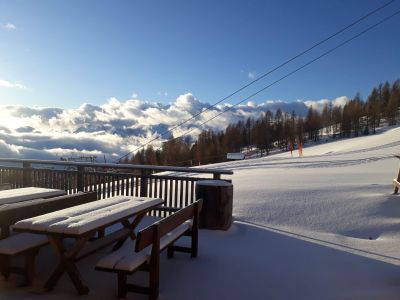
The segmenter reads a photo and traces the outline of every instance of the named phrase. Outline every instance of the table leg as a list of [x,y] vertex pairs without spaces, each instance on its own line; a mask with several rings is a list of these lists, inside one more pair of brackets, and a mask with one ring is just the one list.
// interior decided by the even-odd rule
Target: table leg
[[62,238],[55,237],[49,236],[50,243],[56,251],[59,256],[60,260],[58,265],[55,270],[45,284],[45,289],[51,290],[55,287],[59,280],[65,272],[68,274],[75,287],[80,295],[84,295],[89,293],[89,288],[83,283],[78,269],[75,264],[75,258],[86,243],[90,237],[79,239],[78,238],[70,249],[65,249]]
[[52,290],[59,280],[64,273],[65,271],[65,267],[64,263],[60,258],[60,261],[56,268],[53,272],[50,277],[47,281],[44,286],[46,290]]
[[[137,227],[140,222],[144,217],[146,215],[147,211],[143,213],[137,215],[131,224],[128,220],[124,220],[121,222],[124,227],[129,229],[131,230],[131,234],[129,236],[133,240],[137,239],[136,238],[136,234],[134,233],[134,229]],[[125,242],[127,240],[128,236],[124,238],[118,241],[113,247],[112,251],[115,251],[121,248]]]
[[85,295],[89,293],[89,288],[85,285],[83,284],[79,271],[76,266],[74,262],[70,260],[68,260],[66,264],[66,270],[69,276],[75,287],[80,295]]

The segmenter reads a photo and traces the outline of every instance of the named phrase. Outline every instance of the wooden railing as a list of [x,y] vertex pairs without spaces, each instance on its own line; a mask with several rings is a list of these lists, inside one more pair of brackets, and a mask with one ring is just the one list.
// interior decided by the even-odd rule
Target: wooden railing
[[[158,213],[160,216],[164,216],[177,209],[187,206],[195,201],[195,181],[209,179],[221,179],[221,175],[230,175],[234,173],[229,170],[196,168],[119,164],[80,163],[74,162],[0,158],[0,172],[0,184],[7,183],[13,188],[26,187],[30,186],[63,189],[69,194],[75,193],[79,191],[97,191],[98,199],[119,195],[162,198],[164,202]],[[209,175],[206,177],[197,177],[199,173]],[[196,174],[194,178],[187,175]]]

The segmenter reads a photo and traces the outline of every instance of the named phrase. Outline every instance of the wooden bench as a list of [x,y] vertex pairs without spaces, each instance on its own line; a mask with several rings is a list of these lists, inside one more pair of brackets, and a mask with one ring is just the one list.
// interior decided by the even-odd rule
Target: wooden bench
[[5,190],[7,190],[11,189],[11,184],[7,183],[0,183],[0,191]]
[[[37,255],[40,248],[48,243],[47,238],[43,236],[33,234],[25,233],[14,235],[0,241],[0,270],[2,274],[7,279],[11,273],[20,274],[24,276],[23,286],[28,285],[32,282],[34,275],[34,260]],[[10,262],[10,258],[16,256],[24,256],[24,267],[11,266]]]
[[[149,295],[149,299],[157,299],[159,292],[159,283],[160,253],[167,248],[168,257],[172,258],[175,251],[190,253],[192,257],[196,257],[198,250],[198,223],[199,211],[201,210],[202,200],[199,200],[194,203],[138,232],[137,238],[133,249],[131,243],[128,243],[118,250],[102,258],[96,265],[97,270],[117,273],[118,281],[118,298],[126,297],[127,292],[135,292]],[[138,270],[149,272],[149,286],[147,287],[127,283],[127,275],[132,274]],[[174,245],[175,241],[184,236],[191,236],[191,247],[183,247]]]
[[[12,225],[21,220],[41,215],[47,213],[97,200],[97,196],[96,192],[88,192],[61,196],[45,199],[39,199],[7,204],[0,206],[0,226],[2,239],[0,241],[0,272],[7,279],[11,273],[20,274],[24,276],[24,285],[31,284],[34,274],[34,261],[40,248],[47,244],[48,240],[46,236],[30,233],[25,233],[10,235],[10,229]],[[19,267],[11,266],[11,258],[16,256],[24,256],[24,267]]]

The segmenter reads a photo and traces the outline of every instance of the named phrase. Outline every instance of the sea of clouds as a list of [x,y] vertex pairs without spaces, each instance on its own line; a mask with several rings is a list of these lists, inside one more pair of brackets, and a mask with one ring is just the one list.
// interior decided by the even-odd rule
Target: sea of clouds
[[[199,101],[192,94],[188,93],[178,97],[173,103],[166,105],[154,102],[132,99],[125,101],[119,101],[113,97],[104,104],[99,106],[84,104],[75,109],[45,108],[10,105],[0,106],[0,157],[47,159],[58,159],[62,156],[97,156],[100,163],[104,156],[110,162],[174,127],[179,123],[192,117],[201,111],[208,110],[197,117],[173,130],[173,136],[178,136],[190,130],[189,136],[194,139],[202,129],[209,129],[218,130],[223,129],[230,123],[252,117],[256,118],[269,109],[274,112],[279,108],[289,113],[293,111],[300,116],[305,116],[310,105],[319,110],[331,100],[335,106],[342,106],[349,100],[344,96],[332,100],[324,99],[317,101],[302,101],[288,102],[277,100],[269,101],[259,104],[251,102],[236,106],[227,103],[208,109],[210,104]],[[172,134],[168,133],[152,144],[156,147],[160,146],[161,141],[170,138]],[[220,116],[207,123],[203,123],[226,109],[227,111]]]

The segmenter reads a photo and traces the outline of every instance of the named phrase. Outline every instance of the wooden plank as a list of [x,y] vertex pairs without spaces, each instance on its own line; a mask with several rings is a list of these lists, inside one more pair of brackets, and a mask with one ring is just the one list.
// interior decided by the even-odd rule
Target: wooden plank
[[106,197],[106,180],[105,176],[102,176],[102,187],[103,199],[107,198]]
[[120,183],[121,177],[117,176],[115,176],[116,184],[116,195],[120,195]]
[[[159,179],[156,179],[159,185],[158,195],[158,199],[159,198],[163,199],[163,204],[161,205],[164,206],[165,206],[165,198],[164,200],[163,197],[163,181]],[[162,215],[160,211],[158,213],[158,217],[161,217]]]
[[195,200],[195,188],[194,181],[192,181],[191,184],[191,198],[190,203],[193,203]]
[[173,213],[179,211],[179,208],[171,207],[167,207],[161,206],[163,207],[158,207],[154,209],[154,211],[158,211],[163,212]]
[[173,204],[173,180],[169,180],[169,191],[168,206],[171,206],[172,208]]
[[149,197],[154,197],[153,194],[153,180],[152,178],[148,178],[149,190]]
[[157,197],[158,193],[158,182],[157,178],[154,178],[154,197]]
[[185,181],[185,207],[189,205],[189,181]]
[[178,204],[178,193],[179,195],[178,186],[178,181],[176,178],[174,181],[174,207],[179,207]]
[[183,167],[166,166],[150,165],[141,165],[127,164],[105,163],[95,163],[73,162],[50,160],[25,159],[9,158],[2,158],[0,161],[4,162],[23,163],[27,163],[45,165],[77,166],[87,167],[102,168],[112,168],[119,169],[138,170],[161,171],[168,171],[188,173],[219,174],[232,175],[233,171],[230,170],[218,169],[195,168]]
[[107,178],[107,197],[109,198],[111,195],[111,184],[110,180],[111,180],[110,176],[105,177]]
[[[162,205],[166,206],[169,206],[168,197],[169,191],[168,193],[169,189],[169,181],[170,180],[166,179],[164,181],[164,196],[163,201],[164,199],[164,204]],[[166,215],[166,214],[164,211],[163,217],[167,216]]]
[[132,176],[130,176],[130,195],[133,196],[134,196],[134,177]]
[[181,180],[179,181],[180,185],[179,192],[180,193],[179,200],[179,207],[182,208],[184,207],[183,202],[183,182],[185,181]]
[[125,177],[122,176],[120,179],[121,181],[120,189],[121,189],[120,195],[125,195]]

